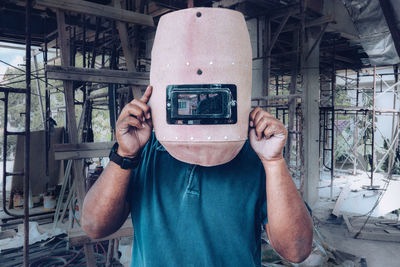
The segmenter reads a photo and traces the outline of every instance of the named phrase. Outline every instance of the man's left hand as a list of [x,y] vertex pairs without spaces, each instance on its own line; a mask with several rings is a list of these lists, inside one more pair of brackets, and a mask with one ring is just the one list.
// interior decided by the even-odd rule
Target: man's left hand
[[277,119],[267,112],[261,108],[257,107],[250,113],[249,124],[250,124],[249,133],[250,144],[261,160],[272,161],[284,158],[283,157],[282,154],[283,147],[285,146],[287,135],[287,131],[285,127],[282,122]]

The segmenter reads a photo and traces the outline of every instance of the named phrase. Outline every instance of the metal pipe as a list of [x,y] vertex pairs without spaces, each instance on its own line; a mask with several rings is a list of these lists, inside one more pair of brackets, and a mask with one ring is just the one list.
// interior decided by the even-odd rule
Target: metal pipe
[[[357,110],[355,116],[354,121],[355,119],[354,124],[353,145],[353,149],[352,147],[354,157],[353,160],[353,175],[356,175],[357,173],[357,156],[358,138],[359,134],[358,129],[358,113]],[[356,107],[358,107],[359,97],[359,92],[360,91],[356,90]],[[359,84],[359,71],[357,71],[356,87],[358,90]],[[347,68],[346,71],[346,84],[348,79],[347,74]]]
[[[42,100],[42,96],[41,92],[40,83],[38,79],[35,79],[36,83],[37,97],[38,95],[39,104],[41,112],[41,116],[43,127],[44,129],[45,127],[45,118],[43,104]],[[37,58],[36,54],[33,56],[34,60],[34,68],[37,76],[39,77],[39,71],[38,67]]]
[[[47,73],[45,70],[45,147],[46,145],[45,154],[45,160],[46,160],[45,164],[46,186],[46,190],[47,192],[49,181],[49,161],[50,139],[50,118],[51,114],[50,105],[50,89],[48,86],[48,80]],[[48,62],[48,40],[46,36],[44,38],[44,49],[43,53],[44,67],[46,67]],[[45,18],[44,22],[45,21],[44,25],[45,33],[47,30],[47,18]]]
[[331,117],[331,173],[330,194],[330,198],[332,201],[333,197],[333,184],[335,168],[335,148],[334,150],[335,144],[335,128],[335,103],[336,81],[336,68],[335,64],[336,46],[336,42],[334,39],[333,50],[333,56],[332,61],[333,61],[331,77],[331,92],[332,96]]
[[[387,170],[389,177],[391,177],[391,173],[393,158],[395,158],[394,154],[397,149],[397,146],[395,146],[395,150],[394,152],[390,154],[389,159],[388,166],[388,170]],[[392,118],[391,140],[393,143],[395,130],[396,117],[398,117],[398,114],[393,113]],[[398,81],[398,65],[394,65],[393,68],[395,73],[394,77],[395,85]],[[392,103],[393,109],[396,109],[396,97],[397,87],[396,85],[394,89],[393,100],[393,105]],[[398,120],[397,119],[396,130],[397,131],[398,124]]]
[[28,206],[30,189],[29,184],[30,160],[30,125],[31,103],[31,0],[26,0],[26,15],[25,19],[26,27],[26,98],[25,131],[25,145],[24,168],[24,247],[23,251],[24,257],[24,266],[29,267],[29,204]]
[[6,173],[7,153],[7,137],[6,132],[7,134],[8,114],[8,91],[4,91],[4,100],[3,98],[4,104],[4,124],[3,130],[4,128],[3,139],[3,196],[3,209],[5,213],[9,215],[6,206],[6,184],[7,178]]
[[[16,176],[14,175],[16,174],[8,173],[6,169],[7,149],[8,140],[7,142],[7,136],[12,133],[9,132],[7,127],[8,123],[8,101],[9,93],[25,93],[26,91],[25,89],[0,87],[0,92],[4,92],[4,99],[2,99],[4,102],[4,115],[3,126],[4,124],[3,131],[3,186],[3,190],[2,194],[3,198],[3,211],[8,215],[12,217],[18,218],[22,218],[24,216],[23,215],[10,212],[7,208],[6,201],[6,191],[7,177],[12,175]],[[40,212],[38,213],[28,215],[31,216],[35,216],[47,214],[50,212]],[[22,174],[19,175],[23,175],[23,172]]]
[[371,146],[372,144],[371,151],[372,155],[371,170],[371,184],[370,182],[371,189],[373,188],[374,170],[375,150],[374,152],[375,146],[374,141],[375,137],[375,133],[374,135],[375,129],[375,118],[376,92],[376,66],[374,66],[373,86],[373,90],[372,117],[372,134]]

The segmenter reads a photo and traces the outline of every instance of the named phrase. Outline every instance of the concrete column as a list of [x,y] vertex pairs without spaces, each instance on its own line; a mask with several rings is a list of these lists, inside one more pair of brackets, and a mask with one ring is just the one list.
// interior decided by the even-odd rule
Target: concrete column
[[303,82],[302,86],[303,92],[303,101],[302,106],[304,118],[303,128],[304,166],[304,198],[311,207],[318,201],[318,189],[317,189],[320,176],[319,167],[319,93],[320,87],[319,74],[319,44],[315,46],[310,55],[306,58],[311,48],[315,42],[318,32],[311,29],[306,31],[306,37],[303,44],[301,67],[301,71],[303,78]]
[[249,33],[252,49],[252,55],[253,59],[252,66],[252,98],[264,96],[263,93],[263,39],[264,25],[263,20],[255,18],[246,21]]

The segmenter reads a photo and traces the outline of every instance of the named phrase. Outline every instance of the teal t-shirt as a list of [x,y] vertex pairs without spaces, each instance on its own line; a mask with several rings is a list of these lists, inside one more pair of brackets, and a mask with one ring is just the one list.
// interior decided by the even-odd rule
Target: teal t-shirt
[[267,222],[265,173],[260,160],[247,142],[235,159],[225,164],[213,167],[204,167],[185,163],[177,160],[170,155],[157,140],[153,134],[142,153],[141,163],[132,173],[128,195],[131,206],[131,214],[134,230],[134,236],[131,266],[231,266],[261,266],[261,226]]

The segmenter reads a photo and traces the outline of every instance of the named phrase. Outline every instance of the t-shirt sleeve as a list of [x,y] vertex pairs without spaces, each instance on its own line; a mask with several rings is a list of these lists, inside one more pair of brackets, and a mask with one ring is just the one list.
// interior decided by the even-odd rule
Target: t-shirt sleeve
[[128,188],[126,196],[126,201],[129,203],[131,203],[132,196],[134,191],[134,182],[136,175],[137,177],[138,169],[140,167],[136,167],[136,168],[132,170],[129,180]]
[[267,208],[267,204],[265,200],[263,204],[262,202],[261,213],[262,225],[264,225],[268,223]]
[[155,144],[153,144],[156,139],[155,138],[154,134],[153,132],[147,143],[141,152],[141,158],[139,163],[137,167],[133,169],[131,173],[127,192],[126,197],[126,201],[131,204],[133,193],[134,195],[135,187],[135,181],[139,178],[141,171],[142,168],[146,168],[148,164],[148,157],[151,150],[151,147]]
[[266,176],[263,167],[261,167],[260,176],[261,181],[260,196],[260,204],[261,202],[260,209],[260,214],[261,222],[263,226],[268,223],[267,207],[266,192]]

